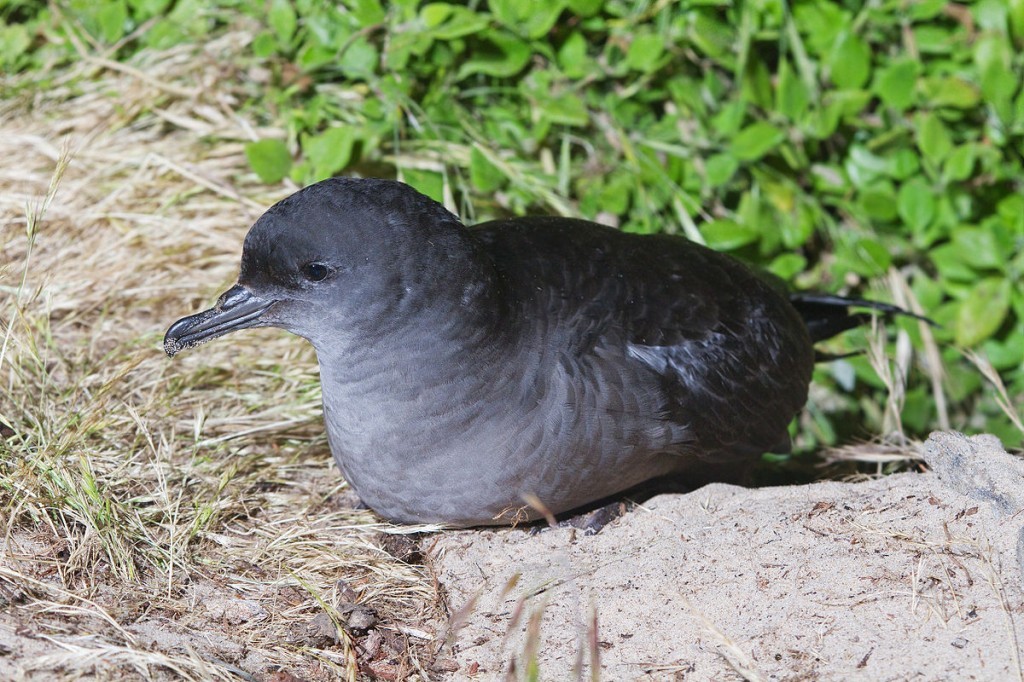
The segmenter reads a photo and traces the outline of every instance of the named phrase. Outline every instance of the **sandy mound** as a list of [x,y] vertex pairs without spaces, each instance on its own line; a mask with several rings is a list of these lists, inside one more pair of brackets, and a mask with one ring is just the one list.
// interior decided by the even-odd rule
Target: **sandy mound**
[[825,482],[804,486],[751,490],[714,484],[684,496],[660,496],[591,537],[565,527],[532,534],[523,530],[469,531],[441,535],[430,553],[456,623],[450,645],[462,676],[476,672],[484,680],[511,669],[545,679],[569,679],[598,665],[601,679],[746,679],[1022,679],[1016,623],[1024,603],[1017,542],[1022,526],[1024,463],[1005,453],[995,438],[936,432],[923,448],[932,473],[897,475],[864,483]]

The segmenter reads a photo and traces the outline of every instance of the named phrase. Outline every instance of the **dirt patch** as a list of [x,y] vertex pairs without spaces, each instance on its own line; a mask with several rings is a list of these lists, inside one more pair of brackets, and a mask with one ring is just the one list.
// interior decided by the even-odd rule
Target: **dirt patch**
[[749,679],[1021,679],[1021,655],[1017,631],[1024,603],[1021,568],[1017,558],[1024,465],[990,437],[934,434],[922,451],[935,473],[897,475],[863,483],[822,482],[810,485],[749,490],[716,483],[684,496],[659,496],[591,537],[571,529],[471,531],[444,534],[430,555],[456,621],[451,650],[463,674],[475,673],[483,679],[536,666],[542,679],[568,679],[597,665],[602,679],[735,679],[737,672]]
[[[440,627],[424,620],[415,621],[416,628],[396,619],[397,613],[373,592],[383,587],[362,580],[356,588],[341,578],[329,590],[242,570],[213,570],[209,576],[192,575],[169,580],[165,575],[123,586],[99,579],[92,585],[65,589],[58,571],[38,571],[43,555],[25,556],[9,550],[0,570],[0,679],[54,679],[88,677],[103,679],[162,679],[335,680],[349,669],[377,679],[408,679],[415,650],[428,650]],[[389,589],[401,590],[401,578]],[[316,589],[316,600],[311,599],[309,588]],[[338,569],[336,575],[353,574]]]

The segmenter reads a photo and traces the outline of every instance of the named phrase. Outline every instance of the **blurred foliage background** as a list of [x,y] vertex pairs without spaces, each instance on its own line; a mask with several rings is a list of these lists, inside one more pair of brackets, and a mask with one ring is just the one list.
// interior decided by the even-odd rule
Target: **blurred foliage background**
[[[0,68],[31,75],[20,87],[45,88],[51,71],[87,51],[127,65],[140,50],[204,42],[228,30],[246,29],[252,37],[238,69],[239,114],[277,135],[254,140],[245,148],[252,170],[263,182],[306,184],[340,173],[399,177],[455,209],[468,222],[527,212],[583,216],[638,232],[678,232],[771,271],[795,287],[863,296],[914,303],[942,325],[929,340],[915,322],[896,323],[921,354],[906,370],[906,391],[898,391],[903,430],[917,437],[944,423],[963,430],[993,432],[1014,447],[1023,436],[1013,420],[1024,404],[1024,170],[1024,0],[887,0],[613,1],[582,0],[438,2],[355,0],[333,3],[310,0],[68,0],[50,4],[28,0],[0,0]],[[893,426],[885,423],[886,385],[867,355],[820,364],[813,403],[796,429],[804,449],[848,441]],[[962,351],[975,348],[1007,390],[1001,395]],[[835,350],[861,349],[872,343],[868,332],[850,334]]]

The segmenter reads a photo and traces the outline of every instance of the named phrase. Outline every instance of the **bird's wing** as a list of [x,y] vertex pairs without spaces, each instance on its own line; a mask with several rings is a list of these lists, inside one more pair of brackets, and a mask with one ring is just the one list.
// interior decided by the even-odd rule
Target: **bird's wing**
[[679,240],[665,241],[647,260],[646,275],[629,280],[640,288],[629,293],[626,307],[626,351],[628,356],[646,365],[660,377],[672,408],[670,418],[689,424],[691,432],[703,438],[696,449],[706,457],[719,459],[727,453],[742,456],[789,447],[787,425],[806,400],[813,356],[803,322],[783,297],[746,267],[722,255]]
[[[687,427],[684,431],[698,435],[697,450],[713,458],[729,452],[741,455],[773,449],[787,441],[787,424],[805,401],[813,357],[804,323],[784,298],[736,260],[682,239],[661,235],[638,237],[571,220],[550,218],[503,221],[487,224],[479,234],[520,295],[529,300],[524,314],[560,321],[558,342],[565,353],[580,358],[594,352],[625,355],[655,374],[663,398],[662,417]],[[555,344],[554,332],[547,339]]]

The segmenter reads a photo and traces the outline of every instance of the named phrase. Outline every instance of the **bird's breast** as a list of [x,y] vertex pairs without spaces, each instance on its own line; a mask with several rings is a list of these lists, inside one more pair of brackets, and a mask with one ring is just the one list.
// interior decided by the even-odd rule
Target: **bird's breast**
[[368,505],[390,518],[412,522],[458,521],[461,526],[495,522],[494,518],[531,513],[526,500],[537,500],[557,514],[668,471],[664,457],[658,455],[680,438],[680,426],[665,420],[656,383],[638,364],[614,362],[600,354],[572,358],[531,355],[528,359],[514,354],[501,363],[465,368],[446,376],[395,364],[357,378],[322,363],[324,410],[331,448],[341,471]]

